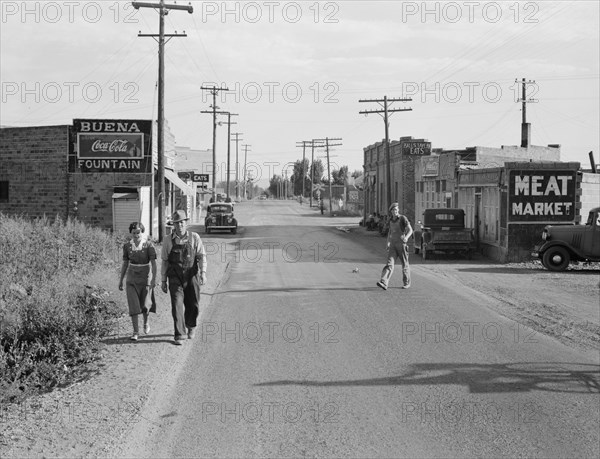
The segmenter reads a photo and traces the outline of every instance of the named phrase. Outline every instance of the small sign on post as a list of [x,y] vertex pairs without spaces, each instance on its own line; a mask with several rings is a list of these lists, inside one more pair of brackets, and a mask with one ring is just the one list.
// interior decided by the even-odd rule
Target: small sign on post
[[193,174],[192,180],[195,182],[208,182],[209,180],[209,174]]

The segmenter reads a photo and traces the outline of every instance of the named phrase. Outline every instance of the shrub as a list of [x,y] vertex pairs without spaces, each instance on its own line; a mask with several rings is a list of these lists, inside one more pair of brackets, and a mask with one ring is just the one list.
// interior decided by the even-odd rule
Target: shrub
[[14,401],[37,392],[50,389],[73,378],[80,366],[94,360],[102,337],[107,335],[114,320],[121,312],[115,303],[110,301],[108,292],[94,286],[86,285],[99,269],[117,269],[118,259],[106,258],[116,246],[116,240],[112,235],[74,220],[67,221],[42,219],[31,221],[19,217],[10,218],[0,213],[0,373],[0,401]]

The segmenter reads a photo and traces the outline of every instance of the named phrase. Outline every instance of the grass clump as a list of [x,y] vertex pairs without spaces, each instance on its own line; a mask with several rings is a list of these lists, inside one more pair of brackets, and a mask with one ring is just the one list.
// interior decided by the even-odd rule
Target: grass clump
[[109,297],[109,293],[90,282],[99,270],[116,270],[120,260],[114,256],[118,242],[111,234],[88,226],[76,220],[46,219],[28,220],[21,217],[9,217],[0,213],[0,402],[13,402],[66,383],[73,379],[82,365],[94,360],[100,347],[100,339],[109,334],[116,320],[124,312]]

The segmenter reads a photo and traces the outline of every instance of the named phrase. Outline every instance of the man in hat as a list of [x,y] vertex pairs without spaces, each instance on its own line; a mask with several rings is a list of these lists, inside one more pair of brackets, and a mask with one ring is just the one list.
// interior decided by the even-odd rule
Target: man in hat
[[390,279],[394,269],[395,259],[399,256],[402,264],[403,282],[403,288],[408,289],[411,283],[408,250],[408,241],[413,232],[413,230],[407,218],[399,213],[399,207],[398,203],[394,203],[389,207],[389,212],[391,217],[388,222],[387,249],[387,262],[382,271],[381,280],[376,283],[382,289],[387,290]]
[[197,318],[199,314],[200,286],[206,284],[206,271],[207,265],[205,249],[200,237],[197,233],[185,230],[189,218],[184,210],[178,210],[172,216],[172,224],[174,228],[170,236],[166,237],[163,243],[161,255],[162,261],[161,271],[162,279],[161,289],[167,294],[167,279],[171,298],[172,312],[174,323],[174,337],[176,345],[181,345],[186,337],[190,339],[194,338]]

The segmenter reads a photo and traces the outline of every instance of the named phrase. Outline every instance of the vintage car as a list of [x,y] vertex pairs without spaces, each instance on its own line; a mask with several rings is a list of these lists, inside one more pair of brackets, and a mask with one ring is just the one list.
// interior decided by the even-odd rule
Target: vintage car
[[587,261],[596,262],[600,261],[600,206],[590,211],[585,225],[547,225],[542,232],[542,238],[543,242],[535,246],[532,252],[532,257],[540,259],[544,267],[552,271],[564,271],[571,262]]
[[233,203],[219,202],[212,202],[214,203],[209,203],[206,209],[207,214],[205,218],[205,231],[208,235],[212,230],[229,230],[232,234],[236,234],[238,226],[238,221],[234,218],[233,209]]
[[440,208],[434,209],[425,209],[423,216],[423,221],[418,221],[414,233],[414,247],[415,253],[421,253],[424,260],[431,256],[434,252],[438,251],[465,254],[470,259],[474,248],[474,239],[473,230],[465,227],[465,215],[463,209]]

